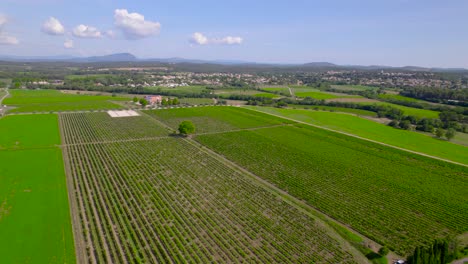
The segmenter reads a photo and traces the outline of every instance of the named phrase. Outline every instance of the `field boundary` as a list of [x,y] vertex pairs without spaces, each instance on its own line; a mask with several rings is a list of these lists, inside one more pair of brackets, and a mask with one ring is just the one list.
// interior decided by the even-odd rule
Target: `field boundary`
[[[62,145],[60,147],[62,154],[62,156],[66,178],[67,191],[70,209],[70,213],[72,228],[75,251],[76,263],[89,263],[86,254],[86,250],[85,241],[80,220],[79,210],[76,199],[75,194],[75,190],[73,182],[74,181],[70,166],[67,148]],[[60,136],[61,142],[65,142],[63,131],[62,122],[59,114],[58,127],[59,125]]]
[[370,142],[378,144],[396,149],[414,154],[446,162],[461,166],[468,167],[468,164],[461,163],[454,161],[423,153],[399,147],[389,144],[374,140],[366,138],[349,133],[321,126],[290,118],[258,110],[249,108],[244,108],[246,109],[258,112],[285,119],[296,122],[302,124],[329,131],[337,133],[356,138]]

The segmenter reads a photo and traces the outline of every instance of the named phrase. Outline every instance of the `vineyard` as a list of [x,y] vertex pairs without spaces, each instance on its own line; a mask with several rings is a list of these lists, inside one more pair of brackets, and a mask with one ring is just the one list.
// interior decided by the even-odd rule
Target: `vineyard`
[[388,246],[401,254],[409,253],[414,247],[422,243],[431,242],[434,237],[453,236],[467,232],[468,206],[468,172],[466,168],[437,161],[346,136],[303,125],[296,125],[255,130],[196,136],[196,140],[286,191],[292,195],[304,200],[321,211],[380,243]]
[[261,113],[256,113],[242,108],[232,107],[207,107],[185,108],[148,111],[144,111],[158,120],[163,122],[171,128],[176,129],[180,123],[185,120],[189,120],[193,122],[197,129],[197,133],[208,133],[240,129],[264,127],[292,123],[292,122],[284,119],[272,117],[273,116]]
[[[377,123],[367,119],[345,114],[329,112],[304,110],[298,109],[283,109],[268,107],[262,107],[246,106],[251,109],[304,122],[355,135],[399,147],[454,161],[467,164],[468,166],[468,148],[445,141],[435,139],[431,137],[413,131],[401,130],[395,129],[386,125]],[[458,135],[465,135],[462,132]]]
[[[111,118],[99,113],[85,114],[60,114],[60,120],[66,165],[70,184],[73,188],[69,190],[75,215],[74,223],[78,261],[93,263],[207,263],[214,262],[231,263],[235,262],[268,263],[363,263],[351,250],[349,246],[327,228],[320,221],[305,214],[262,187],[253,179],[209,153],[192,140],[167,136],[168,132],[156,121],[148,117]],[[268,122],[265,118],[265,124],[278,123],[274,118]]]

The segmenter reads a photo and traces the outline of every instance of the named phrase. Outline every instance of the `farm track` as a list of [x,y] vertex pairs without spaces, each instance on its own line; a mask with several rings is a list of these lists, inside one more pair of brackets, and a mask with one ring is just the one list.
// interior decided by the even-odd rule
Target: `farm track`
[[[258,182],[237,169],[229,166],[203,150],[202,146],[192,140],[164,136],[126,140],[125,128],[115,134],[122,139],[102,140],[107,137],[89,123],[95,119],[84,120],[85,116],[66,114],[60,118],[65,139],[63,150],[69,154],[66,159],[70,164],[70,171],[74,182],[75,196],[84,236],[80,236],[87,246],[88,263],[112,263],[158,262],[175,263],[242,262],[264,263],[274,261],[283,263],[309,261],[324,263],[351,263],[357,259],[352,248],[345,247],[346,252],[340,249],[346,242],[326,228],[314,217],[285,202],[275,202],[277,195],[266,190]],[[259,208],[271,210],[267,219],[259,214]],[[269,218],[278,216],[278,222],[269,228]],[[308,236],[303,232],[310,229]],[[186,152],[192,155],[185,157]]]
[[321,126],[316,125],[302,121],[270,113],[254,109],[248,109],[250,110],[265,114],[266,114],[277,117],[303,124],[318,128],[329,131],[337,133],[356,138],[370,142],[378,144],[407,152],[434,159],[454,164],[466,167],[468,167],[468,164],[461,163],[431,155],[420,152],[414,151],[388,144],[378,141],[358,136],[353,134],[340,131]]
[[[77,263],[88,263],[86,255],[86,244],[83,242],[85,241],[81,234],[83,234],[79,217],[79,214],[75,213],[80,211],[77,202],[79,199],[76,196],[74,184],[74,180],[72,177],[72,172],[70,166],[70,161],[68,155],[68,151],[62,148],[62,154],[64,165],[65,172],[66,176],[66,181],[69,205],[70,205],[70,217],[72,221],[72,227],[74,240],[76,260]],[[64,124],[59,121],[61,142],[66,141],[63,134],[65,130],[62,126]]]

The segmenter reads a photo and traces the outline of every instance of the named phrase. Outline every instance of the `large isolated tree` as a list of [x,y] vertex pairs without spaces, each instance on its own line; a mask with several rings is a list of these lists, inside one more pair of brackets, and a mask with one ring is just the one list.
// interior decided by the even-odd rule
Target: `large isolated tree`
[[194,124],[190,121],[184,121],[180,123],[178,130],[180,133],[181,134],[187,136],[185,135],[193,134],[195,132],[195,128]]
[[455,129],[451,128],[450,128],[446,131],[445,136],[449,141],[454,137],[456,133]]

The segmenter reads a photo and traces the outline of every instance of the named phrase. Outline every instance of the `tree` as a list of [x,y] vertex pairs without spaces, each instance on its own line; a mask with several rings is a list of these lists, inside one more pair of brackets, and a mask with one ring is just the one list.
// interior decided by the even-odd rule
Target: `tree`
[[394,120],[392,120],[388,125],[392,127],[396,128],[400,127],[398,125],[398,121]]
[[187,136],[185,135],[191,134],[195,132],[195,127],[191,121],[184,121],[180,123],[178,130],[180,133],[181,134]]
[[411,124],[409,120],[404,120],[399,123],[400,128],[407,130],[409,130],[411,128]]
[[451,128],[450,128],[446,131],[445,136],[449,141],[454,137],[456,133],[455,129]]
[[437,128],[435,132],[435,134],[437,138],[441,138],[445,135],[445,131],[443,129],[439,128]]
[[179,102],[178,98],[174,98],[172,101],[173,106],[174,105],[177,105],[181,103]]
[[144,107],[146,107],[148,105],[148,101],[146,99],[142,98],[139,100],[139,103]]
[[379,254],[382,256],[386,256],[389,252],[389,250],[386,246],[382,246],[379,250]]
[[138,98],[136,97],[134,97],[133,100],[134,103],[137,103],[138,102]]

